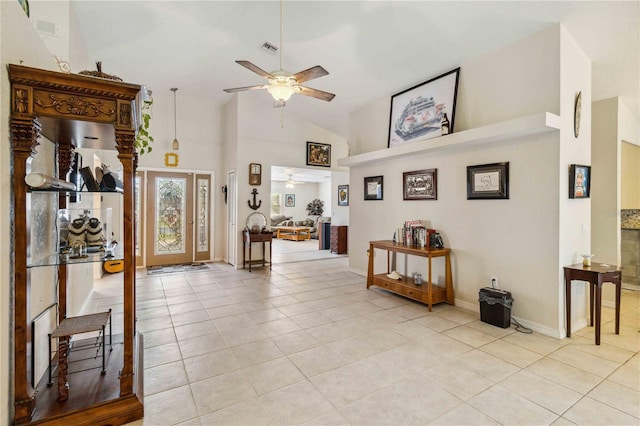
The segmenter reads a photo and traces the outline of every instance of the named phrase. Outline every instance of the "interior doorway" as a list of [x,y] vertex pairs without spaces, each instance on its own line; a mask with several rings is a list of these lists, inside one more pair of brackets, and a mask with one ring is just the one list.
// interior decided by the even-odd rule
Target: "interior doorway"
[[[274,262],[279,263],[313,260],[335,257],[338,256],[331,253],[328,245],[321,245],[318,239],[322,228],[330,223],[347,226],[349,217],[349,206],[342,203],[338,206],[338,186],[349,185],[349,176],[348,172],[325,169],[315,169],[295,167],[271,166],[270,198],[271,202],[270,217],[268,221],[272,229],[282,226],[299,226],[308,227],[310,232],[310,240],[300,241],[289,241],[273,238],[273,256]],[[319,199],[322,203],[322,212],[318,214],[314,209],[310,209],[310,205]]]

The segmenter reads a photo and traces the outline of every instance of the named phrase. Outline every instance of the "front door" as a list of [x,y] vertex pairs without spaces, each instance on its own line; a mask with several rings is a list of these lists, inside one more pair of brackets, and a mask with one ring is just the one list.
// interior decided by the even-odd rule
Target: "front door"
[[193,249],[193,175],[188,173],[147,172],[147,202],[146,265],[149,266],[190,263],[194,260]]

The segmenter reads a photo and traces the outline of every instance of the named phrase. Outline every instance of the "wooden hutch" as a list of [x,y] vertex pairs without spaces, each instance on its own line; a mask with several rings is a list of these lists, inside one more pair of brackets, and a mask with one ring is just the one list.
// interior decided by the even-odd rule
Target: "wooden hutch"
[[[123,424],[143,417],[143,393],[142,336],[135,332],[135,251],[134,180],[137,158],[135,147],[135,101],[141,86],[96,77],[61,73],[14,65],[8,65],[11,88],[10,126],[13,174],[12,221],[14,225],[13,239],[14,349],[14,424],[65,424],[84,425]],[[30,310],[32,268],[39,266],[29,263],[31,253],[28,214],[33,193],[25,183],[25,175],[30,172],[30,163],[38,145],[40,136],[44,136],[55,145],[57,176],[64,180],[72,165],[76,147],[104,149],[116,149],[123,168],[123,228],[121,238],[124,263],[123,284],[123,312],[124,322],[121,349],[114,352],[109,362],[109,374],[102,375],[91,370],[75,374],[68,399],[61,402],[57,391],[42,386],[43,380],[36,379],[33,386],[31,376],[31,348],[34,343],[30,327],[32,314]],[[50,255],[55,261],[47,263],[57,270],[58,324],[67,317],[67,263],[56,251]],[[67,208],[67,192],[50,194],[59,209]],[[54,217],[59,213],[53,210],[50,215]]]

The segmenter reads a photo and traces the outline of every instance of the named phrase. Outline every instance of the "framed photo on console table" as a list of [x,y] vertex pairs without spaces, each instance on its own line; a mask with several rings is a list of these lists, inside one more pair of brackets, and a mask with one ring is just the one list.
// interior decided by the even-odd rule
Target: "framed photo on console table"
[[403,200],[437,200],[437,169],[427,169],[403,173]]
[[453,133],[458,80],[460,67],[392,96],[389,127],[388,142],[389,148],[417,140],[427,139]]
[[375,176],[373,177],[364,177],[364,200],[383,200],[383,176]]
[[569,180],[569,199],[582,198],[590,198],[590,192],[591,168],[592,167],[583,165],[572,164],[570,165]]
[[326,144],[314,142],[307,142],[307,158],[306,165],[327,167],[331,167],[331,144]]
[[509,162],[503,162],[490,164],[471,166],[467,166],[467,200],[480,199],[509,199]]

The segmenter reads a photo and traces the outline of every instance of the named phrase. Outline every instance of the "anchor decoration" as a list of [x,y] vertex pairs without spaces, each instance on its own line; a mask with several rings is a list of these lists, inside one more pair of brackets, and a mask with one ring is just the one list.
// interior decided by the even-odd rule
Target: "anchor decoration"
[[258,194],[258,193],[257,189],[254,188],[251,193],[253,196],[253,204],[250,199],[249,201],[248,199],[248,204],[251,209],[256,210],[259,208],[260,208],[262,201],[260,200],[256,205],[256,197]]

